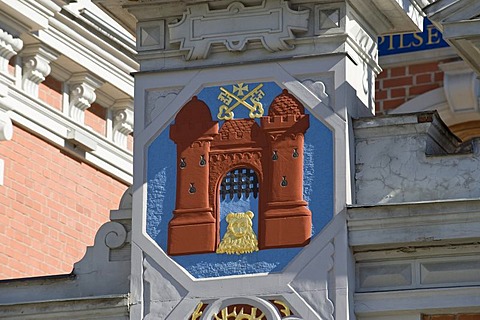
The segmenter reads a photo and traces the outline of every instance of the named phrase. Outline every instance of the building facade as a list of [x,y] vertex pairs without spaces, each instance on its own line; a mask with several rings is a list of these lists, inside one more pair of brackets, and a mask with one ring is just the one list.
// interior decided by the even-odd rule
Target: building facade
[[138,68],[134,58],[134,38],[99,9],[87,1],[1,1],[0,9],[0,104],[2,139],[0,146],[1,169],[0,214],[1,223],[0,238],[0,279],[27,277],[71,272],[73,264],[83,257],[87,245],[91,245],[98,228],[108,220],[109,210],[118,206],[120,198],[132,181],[133,83],[131,72]]

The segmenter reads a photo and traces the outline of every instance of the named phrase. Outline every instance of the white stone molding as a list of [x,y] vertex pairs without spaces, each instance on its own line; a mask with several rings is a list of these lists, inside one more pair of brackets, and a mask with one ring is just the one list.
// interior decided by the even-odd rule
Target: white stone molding
[[[0,109],[0,141],[8,141],[12,139],[13,133],[13,127],[12,122],[9,116],[5,111]],[[4,183],[4,173],[5,169],[4,160],[0,158],[0,185],[1,187]],[[0,98],[1,100],[1,96],[0,94]]]
[[127,146],[127,138],[133,131],[134,122],[133,105],[133,99],[127,98],[128,99],[117,100],[112,108],[113,114],[113,141],[121,147],[126,148]]
[[480,226],[480,217],[479,212],[480,200],[447,200],[437,201],[426,202],[395,204],[352,206],[348,210],[349,245],[356,247],[369,247],[381,245],[387,246],[405,247],[420,242],[424,245],[431,243],[441,244],[447,242],[465,243],[477,237]]
[[84,122],[85,115],[84,111],[89,108],[96,98],[95,90],[102,85],[102,81],[94,76],[88,73],[79,73],[74,75],[69,79],[70,91],[69,111],[68,113],[71,118],[78,123],[83,124]]
[[138,23],[137,28],[137,50],[141,51],[148,50],[161,50],[165,49],[165,20],[154,21],[142,22]]
[[[449,288],[441,288],[417,290],[404,290],[380,292],[368,293],[357,293],[354,295],[355,305],[355,313],[358,319],[364,320],[368,319],[383,320],[405,320],[416,319],[421,320],[421,313],[445,313],[445,310],[469,310],[469,312],[476,313],[480,311],[479,305],[480,287],[476,286],[471,287]],[[390,318],[387,316],[397,316],[397,318]],[[417,317],[413,317],[416,313]]]
[[10,141],[13,135],[13,127],[11,119],[7,112],[13,108],[9,102],[8,95],[9,89],[7,85],[0,83],[0,141]]
[[17,54],[23,47],[23,42],[21,39],[13,37],[13,36],[4,30],[0,29],[0,72],[8,72],[8,65],[10,58]]
[[187,60],[205,59],[208,55],[210,46],[218,43],[223,44],[231,51],[243,51],[248,41],[260,39],[265,49],[271,52],[292,49],[294,48],[286,41],[295,39],[294,31],[306,31],[308,26],[309,10],[297,11],[290,9],[287,2],[282,0],[263,1],[261,6],[245,7],[241,2],[233,2],[226,9],[216,10],[210,10],[207,3],[189,6],[181,21],[175,24],[169,24],[170,42],[180,42],[180,49],[189,51],[186,57]]
[[299,272],[290,284],[290,285],[319,315],[322,320],[334,320],[334,303],[329,299],[328,277],[328,273],[333,269],[334,265],[333,257],[335,250],[333,243],[330,242]]
[[168,319],[169,314],[184,297],[187,293],[186,289],[176,281],[174,277],[161,268],[158,264],[146,255],[143,260],[142,268],[143,276],[143,294],[145,303],[144,310],[143,319],[149,320],[160,319]]
[[51,70],[50,63],[58,58],[58,54],[52,50],[40,44],[33,45],[29,45],[24,48],[22,52],[23,62],[23,68],[22,87],[27,93],[34,97],[38,97],[38,85],[45,80],[46,77],[50,74]]
[[456,62],[446,63],[439,66],[444,73],[444,88],[446,97],[450,108],[453,113],[472,112],[479,112],[480,86],[480,82],[474,70],[463,61],[458,61]]
[[345,20],[346,12],[345,7],[340,4],[322,4],[314,5],[314,31],[315,35],[327,34],[343,32],[345,30],[345,26],[346,18]]
[[[93,131],[86,128],[66,115],[48,107],[48,105],[38,99],[33,99],[21,89],[14,86],[7,86],[8,94],[4,99],[1,98],[2,92],[0,83],[0,108],[13,107],[8,113],[13,122],[25,128],[65,151],[74,154],[93,166],[128,184],[132,184],[132,156],[130,152],[117,146],[109,139]],[[95,150],[89,151],[81,148],[77,149],[72,149],[69,139],[74,138],[79,143],[84,142],[80,135],[87,137],[96,144]],[[87,147],[93,145],[88,143]]]
[[12,139],[13,133],[13,127],[12,122],[8,114],[6,113],[2,110],[1,112],[0,110],[0,141],[8,141]]

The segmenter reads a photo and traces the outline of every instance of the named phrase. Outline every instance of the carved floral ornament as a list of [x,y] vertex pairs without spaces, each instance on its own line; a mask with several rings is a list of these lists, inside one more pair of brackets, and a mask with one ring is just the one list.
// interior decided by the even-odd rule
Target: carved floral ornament
[[[240,304],[234,305],[234,304],[226,307],[214,314],[212,320],[269,320],[266,316],[265,312],[260,308],[246,304]],[[297,319],[292,311],[284,301],[278,300],[271,300],[269,301],[261,300],[270,306],[274,310],[276,318],[279,319]],[[190,320],[202,320],[207,319],[205,310],[208,308],[208,304],[200,302],[196,307],[189,319]]]
[[224,44],[229,51],[243,51],[248,41],[259,40],[268,51],[277,51],[294,49],[287,41],[295,39],[293,31],[307,31],[309,10],[296,11],[289,8],[287,0],[274,0],[268,1],[264,0],[260,6],[246,7],[240,2],[234,2],[225,9],[217,10],[210,10],[207,3],[198,4],[189,6],[181,21],[175,24],[169,25],[170,37],[170,43],[180,42],[180,50],[188,50],[187,60],[205,59],[212,44]]

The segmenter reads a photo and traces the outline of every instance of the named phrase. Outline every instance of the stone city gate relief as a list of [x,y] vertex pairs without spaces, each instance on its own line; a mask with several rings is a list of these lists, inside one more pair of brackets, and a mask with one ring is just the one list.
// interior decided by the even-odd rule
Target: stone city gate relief
[[[177,145],[176,205],[168,229],[168,254],[177,255],[212,252],[241,254],[263,249],[305,246],[310,240],[312,224],[311,213],[303,199],[303,167],[304,135],[309,127],[309,116],[305,114],[303,105],[292,95],[285,90],[272,101],[265,117],[261,99],[264,94],[259,85],[249,92],[245,84],[237,84],[232,93],[222,87],[218,99],[224,103],[219,108],[217,118],[225,121],[220,129],[218,121],[213,121],[209,107],[195,96],[182,108],[170,129],[170,137]],[[222,240],[220,233],[220,197],[236,195],[259,197],[258,206],[242,214],[232,212],[227,217],[228,228]],[[249,119],[233,119],[233,110],[241,105],[249,109]],[[251,227],[251,218],[258,213],[258,249],[252,245],[257,243]]]

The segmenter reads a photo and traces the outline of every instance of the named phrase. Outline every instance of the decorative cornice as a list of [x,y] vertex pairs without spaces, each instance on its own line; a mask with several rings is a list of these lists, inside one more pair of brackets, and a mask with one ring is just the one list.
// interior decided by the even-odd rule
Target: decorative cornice
[[46,77],[50,74],[51,70],[50,63],[58,58],[59,54],[39,44],[31,45],[25,47],[22,52],[23,60],[23,74],[22,81],[23,89],[29,94],[35,97],[38,97],[38,85],[45,80]]
[[[128,184],[132,184],[132,156],[130,152],[116,145],[109,139],[86,128],[66,115],[47,107],[47,105],[38,99],[34,99],[23,91],[11,85],[4,104],[1,98],[1,89],[0,92],[0,108],[4,105],[15,107],[8,113],[13,122],[28,129],[52,144],[80,158],[91,165],[107,173]],[[68,141],[70,132],[73,131],[79,133],[94,141],[97,145],[95,150],[89,151],[80,148],[72,149]]]
[[[440,241],[447,241],[464,242],[469,239],[478,237],[478,227],[480,223],[479,209],[480,200],[452,200],[428,202],[417,202],[381,205],[358,205],[349,207],[347,220],[349,232],[349,242],[351,246],[373,246],[378,247],[411,245],[416,244],[423,245],[434,242],[440,245]],[[408,234],[403,230],[409,230]]]
[[71,77],[69,81],[70,89],[69,116],[75,121],[81,124],[85,123],[84,122],[85,116],[84,111],[89,108],[96,98],[95,90],[102,85],[102,81],[90,74],[85,72],[86,73],[79,73],[75,74]]
[[127,136],[133,132],[134,119],[133,106],[133,100],[128,98],[116,101],[112,108],[113,112],[113,140],[118,146],[126,148],[127,146]]
[[13,36],[4,30],[0,29],[0,72],[7,72],[9,60],[21,50],[23,46],[23,42],[21,39],[13,37]]

